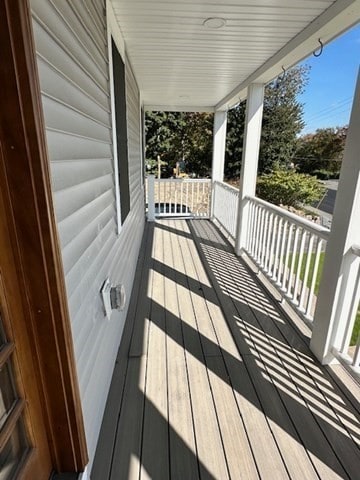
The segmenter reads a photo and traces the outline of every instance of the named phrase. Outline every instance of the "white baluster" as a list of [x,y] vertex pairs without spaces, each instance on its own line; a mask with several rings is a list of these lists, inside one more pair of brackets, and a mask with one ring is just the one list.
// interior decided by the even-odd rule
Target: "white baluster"
[[282,288],[285,292],[286,288],[286,281],[289,276],[289,271],[288,264],[290,255],[290,251],[292,239],[293,229],[294,225],[293,224],[289,224],[289,229],[287,238],[285,259],[282,283]]
[[275,257],[274,253],[277,237],[278,239],[278,227],[279,219],[277,215],[273,215],[273,225],[270,249],[268,267],[268,273],[271,278],[273,275],[274,268],[275,262]]
[[298,261],[295,278],[295,283],[293,295],[293,299],[296,304],[297,302],[297,294],[299,286],[300,281],[300,277],[303,260],[305,244],[307,234],[306,230],[303,230],[301,241],[300,249],[298,257]]
[[302,287],[300,297],[299,306],[299,310],[301,311],[305,311],[304,304],[306,292],[307,292],[308,288],[307,286],[310,269],[310,267],[311,261],[313,257],[313,253],[312,253],[315,237],[316,239],[315,235],[311,235],[311,237],[308,244],[306,262],[304,275]]
[[312,305],[314,293],[319,266],[321,253],[323,242],[323,240],[319,238],[318,241],[316,253],[315,258],[314,267],[312,276],[310,289],[306,311],[306,315],[309,319],[313,319],[312,310]]
[[292,257],[291,258],[291,264],[289,278],[287,291],[287,295],[291,296],[291,288],[294,282],[293,276],[294,274],[294,270],[297,253],[297,249],[299,234],[300,228],[296,226],[295,235]]

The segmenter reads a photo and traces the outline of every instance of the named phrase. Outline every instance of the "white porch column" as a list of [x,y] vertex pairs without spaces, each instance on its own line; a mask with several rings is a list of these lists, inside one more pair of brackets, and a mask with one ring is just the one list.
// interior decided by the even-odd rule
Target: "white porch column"
[[214,115],[213,140],[212,172],[212,181],[223,181],[224,172],[225,150],[226,139],[227,119],[227,111],[216,111]]
[[259,153],[262,123],[264,91],[264,84],[253,84],[248,87],[245,124],[245,129],[240,180],[240,190],[238,208],[238,214],[236,231],[235,252],[239,256],[245,245],[247,234],[248,207],[245,198],[248,195],[255,196]]
[[148,197],[148,213],[147,218],[148,222],[154,222],[155,220],[155,175],[149,175],[147,179]]
[[360,75],[359,73],[342,165],[331,230],[326,252],[322,276],[314,319],[313,332],[310,346],[312,351],[322,363],[329,363],[333,358],[331,351],[332,346],[339,348],[348,317],[355,285],[354,264],[351,248],[353,244],[358,244],[360,237],[360,159],[359,155],[360,121]]
[[216,111],[214,115],[213,140],[212,172],[212,187],[211,210],[211,218],[213,217],[215,196],[214,195],[214,190],[213,183],[216,181],[223,181],[224,173],[225,151],[226,140],[227,118],[227,111]]

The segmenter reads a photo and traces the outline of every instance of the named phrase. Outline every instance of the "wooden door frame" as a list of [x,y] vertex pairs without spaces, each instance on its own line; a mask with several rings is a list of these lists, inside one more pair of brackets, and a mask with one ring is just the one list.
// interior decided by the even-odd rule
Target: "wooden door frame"
[[0,171],[0,185],[8,210],[9,233],[13,241],[13,248],[19,280],[18,287],[22,293],[26,315],[26,325],[39,374],[40,394],[42,398],[46,426],[55,472],[82,472],[88,460],[81,406],[62,264],[53,205],[43,116],[30,9],[28,0],[0,0],[0,42],[2,53],[0,65],[0,83],[2,90],[0,140],[4,158]]

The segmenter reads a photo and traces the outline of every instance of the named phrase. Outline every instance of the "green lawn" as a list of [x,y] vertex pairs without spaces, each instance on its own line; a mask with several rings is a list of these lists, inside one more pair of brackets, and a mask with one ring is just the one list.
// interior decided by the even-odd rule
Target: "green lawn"
[[[350,345],[355,345],[360,331],[360,306],[359,306],[351,338]],[[321,275],[322,273],[324,260],[325,252],[320,253],[319,267],[314,290],[316,296],[318,294]],[[307,286],[310,288],[311,279],[314,269],[315,257],[315,253],[312,253],[311,256],[309,273],[307,282]],[[300,277],[303,281],[304,278],[306,261],[306,253],[304,256],[301,268]],[[296,271],[298,260],[298,254],[296,254],[295,267],[295,271]],[[291,263],[291,256],[289,262],[289,267]]]

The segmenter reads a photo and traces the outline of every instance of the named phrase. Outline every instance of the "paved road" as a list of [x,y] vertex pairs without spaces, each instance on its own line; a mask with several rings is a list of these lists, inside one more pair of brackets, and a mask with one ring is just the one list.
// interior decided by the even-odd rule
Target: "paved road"
[[329,227],[331,226],[332,216],[334,209],[336,197],[338,186],[338,180],[329,180],[324,182],[323,182],[326,188],[326,191],[324,196],[320,202],[312,207],[311,210],[318,214],[321,218],[321,224],[324,226]]
[[333,214],[333,213],[335,202],[337,191],[332,189],[327,188],[326,192],[323,198],[317,206],[318,209],[326,213]]

